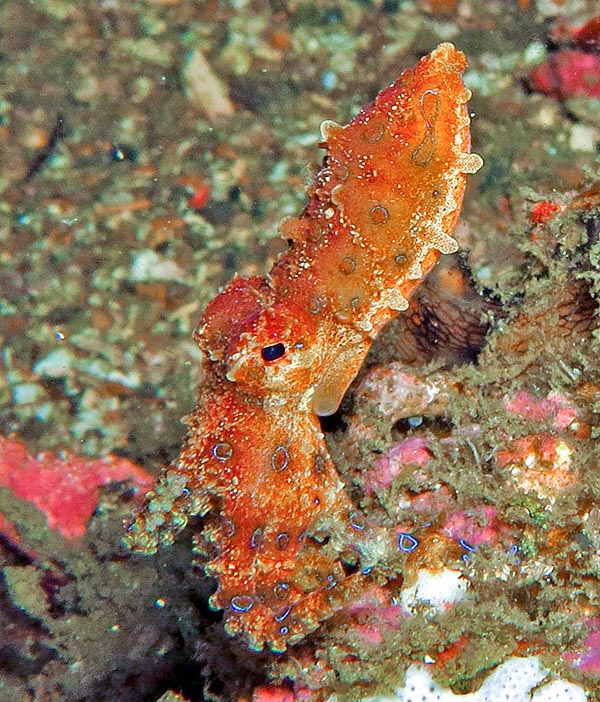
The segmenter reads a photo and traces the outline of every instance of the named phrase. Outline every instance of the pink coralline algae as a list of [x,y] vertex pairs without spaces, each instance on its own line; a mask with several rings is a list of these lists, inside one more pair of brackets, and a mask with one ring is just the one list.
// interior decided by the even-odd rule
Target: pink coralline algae
[[[88,458],[66,454],[59,456],[49,452],[44,452],[35,457],[28,454],[26,448],[18,441],[0,437],[0,486],[8,488],[16,497],[31,503],[45,515],[49,527],[57,531],[67,540],[76,540],[84,535],[89,521],[98,503],[100,487],[116,481],[131,481],[142,495],[152,485],[153,477],[129,460],[112,455],[99,458]],[[15,536],[14,526],[0,513],[0,531],[13,541]]]
[[406,465],[423,466],[430,460],[431,454],[427,447],[427,442],[425,438],[416,436],[407,439],[396,445],[386,454],[379,459],[365,481],[365,488],[370,491],[389,486],[394,478]]
[[530,73],[529,78],[530,85],[533,90],[561,100],[574,97],[595,98],[600,97],[600,56],[582,51],[576,50],[562,50],[553,54],[543,63],[533,68]]
[[570,26],[560,19],[551,30],[552,41],[557,45],[557,50],[551,53],[545,61],[532,69],[529,75],[529,84],[532,90],[548,95],[559,100],[565,100],[571,98],[600,98],[600,16],[591,18],[584,26],[575,27]]
[[483,544],[497,544],[502,537],[507,537],[509,530],[508,526],[499,520],[497,508],[490,505],[479,505],[468,511],[463,510],[456,512],[449,516],[442,528],[442,532],[450,538],[460,542],[466,550],[479,547]]
[[583,646],[581,651],[577,653],[570,652],[566,653],[564,657],[573,665],[583,671],[597,675],[600,675],[600,618],[596,617],[584,622],[590,632],[583,642]]
[[562,430],[572,426],[577,417],[577,410],[574,404],[567,398],[555,392],[550,392],[546,398],[536,399],[529,393],[522,391],[518,391],[511,397],[505,400],[505,408],[509,411],[527,419],[535,421],[552,420],[552,426],[556,429]]

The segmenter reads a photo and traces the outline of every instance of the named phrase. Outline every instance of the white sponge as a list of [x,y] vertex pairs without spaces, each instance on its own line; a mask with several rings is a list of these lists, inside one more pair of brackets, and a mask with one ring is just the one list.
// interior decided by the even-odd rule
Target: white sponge
[[427,667],[419,665],[413,665],[408,669],[404,686],[393,696],[382,696],[367,698],[363,702],[585,702],[588,698],[583,688],[571,682],[560,679],[543,684],[550,672],[542,666],[538,656],[523,658],[510,658],[497,668],[487,677],[479,690],[470,694],[458,695],[434,682]]

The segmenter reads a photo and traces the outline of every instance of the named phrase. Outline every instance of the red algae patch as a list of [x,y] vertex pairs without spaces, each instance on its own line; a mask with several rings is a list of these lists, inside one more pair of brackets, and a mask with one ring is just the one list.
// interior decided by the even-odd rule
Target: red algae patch
[[[0,436],[0,486],[8,487],[16,497],[31,503],[45,515],[49,527],[59,532],[65,539],[76,540],[84,535],[90,518],[98,503],[100,487],[115,482],[131,482],[142,495],[153,483],[153,476],[129,460],[110,455],[95,459],[75,456],[67,453],[61,456],[48,452],[44,452],[34,457],[28,454],[25,446],[17,441]],[[2,530],[11,537],[11,530]]]

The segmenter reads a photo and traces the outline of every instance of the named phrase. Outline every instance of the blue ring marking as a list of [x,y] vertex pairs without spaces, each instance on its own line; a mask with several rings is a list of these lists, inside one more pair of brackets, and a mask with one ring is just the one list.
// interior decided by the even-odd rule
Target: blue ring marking
[[458,542],[461,547],[468,551],[474,554],[477,550],[478,549],[474,546],[473,546],[463,539],[461,537]]
[[410,553],[414,551],[419,545],[419,541],[415,537],[408,533],[402,532],[398,534],[398,545],[401,550],[406,553]]

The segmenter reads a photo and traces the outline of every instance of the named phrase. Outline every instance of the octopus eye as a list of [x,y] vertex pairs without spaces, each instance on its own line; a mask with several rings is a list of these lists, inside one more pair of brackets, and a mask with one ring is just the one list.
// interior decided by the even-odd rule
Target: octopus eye
[[261,356],[265,362],[271,362],[277,360],[282,357],[285,353],[285,347],[283,343],[278,343],[268,346],[264,347],[261,351]]

